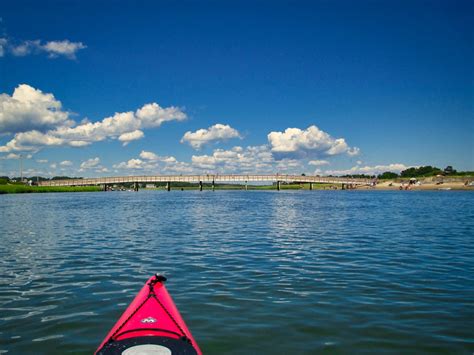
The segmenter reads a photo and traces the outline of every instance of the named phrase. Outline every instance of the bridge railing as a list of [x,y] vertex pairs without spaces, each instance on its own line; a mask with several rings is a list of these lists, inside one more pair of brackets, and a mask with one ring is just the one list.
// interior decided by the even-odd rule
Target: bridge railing
[[138,176],[124,176],[108,177],[90,178],[40,181],[39,186],[74,186],[95,185],[132,183],[187,182],[193,183],[202,182],[243,182],[241,183],[273,181],[303,183],[320,183],[337,184],[341,183],[345,184],[364,185],[370,184],[373,180],[367,179],[330,177],[277,174],[205,174],[201,175],[160,175]]

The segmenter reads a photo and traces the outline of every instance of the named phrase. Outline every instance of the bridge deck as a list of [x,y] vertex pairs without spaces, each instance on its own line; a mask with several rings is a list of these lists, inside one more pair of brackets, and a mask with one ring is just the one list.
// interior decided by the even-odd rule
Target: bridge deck
[[293,175],[272,174],[266,175],[242,175],[214,174],[216,175],[207,174],[205,175],[164,175],[142,176],[128,176],[106,177],[92,178],[40,181],[38,186],[76,186],[114,184],[131,183],[185,182],[196,183],[201,182],[206,183],[217,182],[239,182],[243,183],[254,182],[274,182],[278,181],[283,182],[308,183],[346,184],[363,185],[367,185],[371,183],[371,179],[359,179],[332,177],[309,176]]

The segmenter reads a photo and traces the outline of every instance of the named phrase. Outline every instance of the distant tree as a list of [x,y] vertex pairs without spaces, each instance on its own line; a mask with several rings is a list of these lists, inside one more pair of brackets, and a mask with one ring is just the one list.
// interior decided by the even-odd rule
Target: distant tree
[[474,176],[474,171],[458,171],[457,170],[456,175],[463,176]]
[[55,176],[50,179],[52,180],[60,180],[77,179],[82,179],[82,177],[77,177],[61,176]]
[[451,166],[447,166],[444,170],[444,174],[446,175],[450,175],[455,174],[458,172]]
[[378,176],[379,179],[394,179],[398,177],[398,173],[397,175],[396,173],[387,171],[379,175]]
[[46,181],[50,179],[40,176],[30,176],[32,177],[28,177],[27,180],[32,180],[33,182],[40,181]]
[[402,171],[400,174],[401,177],[419,177],[432,176],[437,175],[442,173],[442,170],[436,167],[428,166],[423,166],[416,168],[417,167],[412,167]]
[[375,175],[357,174],[347,174],[340,177],[351,178],[355,178],[368,179],[372,179],[376,177]]
[[0,177],[0,185],[5,185],[9,182],[9,178],[7,177],[2,177],[4,176]]
[[306,174],[304,173],[302,173],[301,176],[306,176]]

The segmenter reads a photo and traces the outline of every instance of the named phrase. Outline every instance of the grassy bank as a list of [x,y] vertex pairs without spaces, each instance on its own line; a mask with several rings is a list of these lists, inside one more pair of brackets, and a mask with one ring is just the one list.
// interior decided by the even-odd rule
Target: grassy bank
[[42,187],[38,186],[18,185],[0,185],[0,194],[15,193],[37,193],[60,192],[88,192],[101,191],[100,187],[96,186],[90,186],[68,187],[46,187],[48,186]]

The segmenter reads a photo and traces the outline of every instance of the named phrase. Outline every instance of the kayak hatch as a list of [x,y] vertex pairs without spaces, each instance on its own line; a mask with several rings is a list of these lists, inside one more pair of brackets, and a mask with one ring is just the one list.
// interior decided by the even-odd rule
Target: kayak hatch
[[97,355],[121,354],[126,355],[176,355],[180,354],[201,355],[201,352],[164,285],[166,278],[158,274],[150,278],[108,334],[95,353]]

